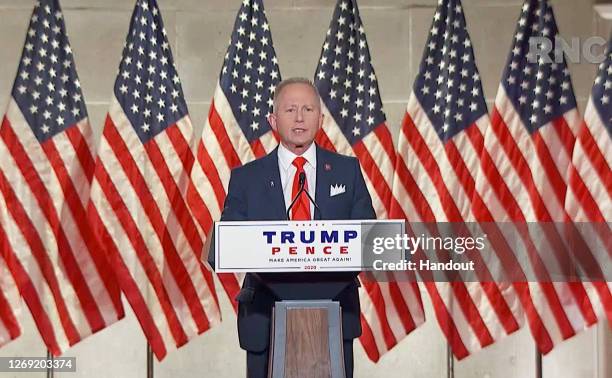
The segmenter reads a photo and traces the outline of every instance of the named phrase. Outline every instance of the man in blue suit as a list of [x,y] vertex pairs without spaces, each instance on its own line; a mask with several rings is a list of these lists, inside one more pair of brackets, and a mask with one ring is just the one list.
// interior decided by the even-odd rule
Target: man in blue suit
[[[308,79],[292,78],[281,82],[275,90],[273,112],[268,119],[271,126],[280,136],[281,142],[278,148],[266,156],[233,170],[231,176],[221,221],[267,220],[287,220],[287,210],[294,199],[296,200],[291,212],[291,220],[318,219],[326,220],[339,219],[375,219],[375,212],[357,159],[337,154],[318,147],[314,142],[315,136],[324,123],[320,98],[316,88]],[[357,273],[302,273],[282,275],[247,274],[238,297],[238,330],[240,346],[247,351],[247,377],[267,377],[271,314],[274,303],[278,299],[264,283],[272,281],[280,288],[283,284],[292,297],[283,299],[331,299],[339,301],[342,311],[342,326],[345,370],[348,378],[353,376],[353,340],[361,334]],[[303,194],[296,199],[299,183],[299,176],[305,177],[304,187],[315,200],[317,207]],[[209,262],[214,268],[214,252],[209,254]]]

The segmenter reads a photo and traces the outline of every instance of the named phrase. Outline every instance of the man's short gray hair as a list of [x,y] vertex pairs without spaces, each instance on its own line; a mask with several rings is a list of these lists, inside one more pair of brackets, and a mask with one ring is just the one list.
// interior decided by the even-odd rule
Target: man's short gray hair
[[311,80],[303,77],[292,77],[287,79],[283,80],[276,86],[273,98],[273,112],[275,113],[277,109],[278,104],[278,100],[282,91],[284,90],[286,86],[293,84],[304,84],[310,86],[313,90],[320,102],[321,98],[318,90]]

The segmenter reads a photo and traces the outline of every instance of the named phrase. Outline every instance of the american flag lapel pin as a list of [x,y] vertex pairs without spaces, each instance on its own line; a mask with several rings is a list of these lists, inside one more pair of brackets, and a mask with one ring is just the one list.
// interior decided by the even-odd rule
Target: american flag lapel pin
[[324,168],[325,171],[331,171],[331,164],[327,163],[325,163]]

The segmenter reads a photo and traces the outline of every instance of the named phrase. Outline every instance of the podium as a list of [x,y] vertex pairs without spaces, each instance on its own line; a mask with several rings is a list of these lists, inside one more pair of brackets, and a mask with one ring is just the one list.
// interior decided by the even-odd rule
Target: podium
[[388,237],[404,233],[404,220],[334,220],[330,221],[273,221],[219,222],[215,223],[212,246],[209,253],[209,261],[217,273],[248,273],[275,296],[270,327],[270,341],[268,377],[275,378],[338,378],[345,377],[342,319],[342,306],[334,299],[351,285],[360,286],[356,276],[369,265],[372,239],[376,237]]

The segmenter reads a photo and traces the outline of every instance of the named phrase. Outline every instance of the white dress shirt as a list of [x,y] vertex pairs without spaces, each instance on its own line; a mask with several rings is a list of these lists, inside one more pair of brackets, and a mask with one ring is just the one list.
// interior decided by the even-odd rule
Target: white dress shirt
[[[284,147],[281,142],[278,149],[278,159],[281,184],[282,186],[286,208],[287,210],[293,200],[292,195],[292,190],[294,178],[297,171],[297,169],[293,164],[294,159],[299,156]],[[306,176],[308,188],[307,189],[311,197],[315,200],[316,176],[316,147],[314,141],[311,145],[301,156],[305,158],[307,162],[304,165],[304,169]],[[314,218],[314,205],[311,201],[310,206],[310,213],[312,218]]]

